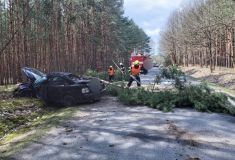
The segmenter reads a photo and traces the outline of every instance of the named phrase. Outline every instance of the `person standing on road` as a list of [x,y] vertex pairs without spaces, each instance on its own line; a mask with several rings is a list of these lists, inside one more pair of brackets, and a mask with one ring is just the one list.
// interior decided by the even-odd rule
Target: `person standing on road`
[[115,74],[115,70],[114,70],[113,66],[110,66],[108,70],[109,78],[109,82],[112,82],[114,78]]
[[131,68],[130,79],[129,80],[128,87],[130,87],[131,86],[133,81],[136,81],[137,82],[137,86],[140,87],[141,85],[140,76],[139,76],[141,71],[140,66],[140,64],[138,60],[134,62],[134,66],[132,67]]

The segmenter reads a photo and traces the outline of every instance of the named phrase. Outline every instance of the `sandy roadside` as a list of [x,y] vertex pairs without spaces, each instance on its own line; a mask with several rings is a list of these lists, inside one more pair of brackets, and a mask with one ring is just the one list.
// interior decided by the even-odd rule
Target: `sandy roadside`
[[188,75],[194,78],[195,78],[207,81],[208,82],[217,84],[230,89],[235,89],[235,71],[234,69],[222,68],[216,68],[216,70],[212,73],[211,73],[209,68],[191,67],[182,67],[183,71]]

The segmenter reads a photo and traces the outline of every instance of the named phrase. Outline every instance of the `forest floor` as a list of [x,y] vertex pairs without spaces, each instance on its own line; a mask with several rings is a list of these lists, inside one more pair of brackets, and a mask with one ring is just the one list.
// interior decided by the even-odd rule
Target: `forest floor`
[[41,101],[37,99],[27,98],[13,98],[12,94],[13,89],[17,86],[12,85],[10,86],[0,86],[0,160],[1,160],[3,155],[8,155],[13,153],[19,150],[33,140],[39,138],[45,134],[46,132],[71,116],[75,109],[72,107],[68,108],[46,107]]

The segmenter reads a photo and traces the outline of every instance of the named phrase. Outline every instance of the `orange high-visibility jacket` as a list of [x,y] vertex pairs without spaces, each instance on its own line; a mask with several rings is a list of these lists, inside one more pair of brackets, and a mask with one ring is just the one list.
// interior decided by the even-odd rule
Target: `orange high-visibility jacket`
[[114,76],[115,72],[115,70],[110,68],[109,67],[108,72],[109,76]]
[[132,67],[131,72],[132,75],[135,76],[139,75],[141,70],[140,69],[140,65],[138,68]]

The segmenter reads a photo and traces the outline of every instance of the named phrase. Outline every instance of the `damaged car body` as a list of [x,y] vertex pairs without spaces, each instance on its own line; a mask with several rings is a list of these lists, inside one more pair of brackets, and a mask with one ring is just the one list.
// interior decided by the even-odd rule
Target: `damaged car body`
[[47,103],[51,103],[55,104],[68,106],[80,103],[91,102],[99,100],[103,91],[104,87],[100,80],[93,78],[85,78],[76,76],[71,73],[61,72],[56,72],[45,74],[33,68],[23,67],[22,72],[27,78],[28,82],[20,84],[14,92],[14,96],[19,97],[36,97],[41,99]]

